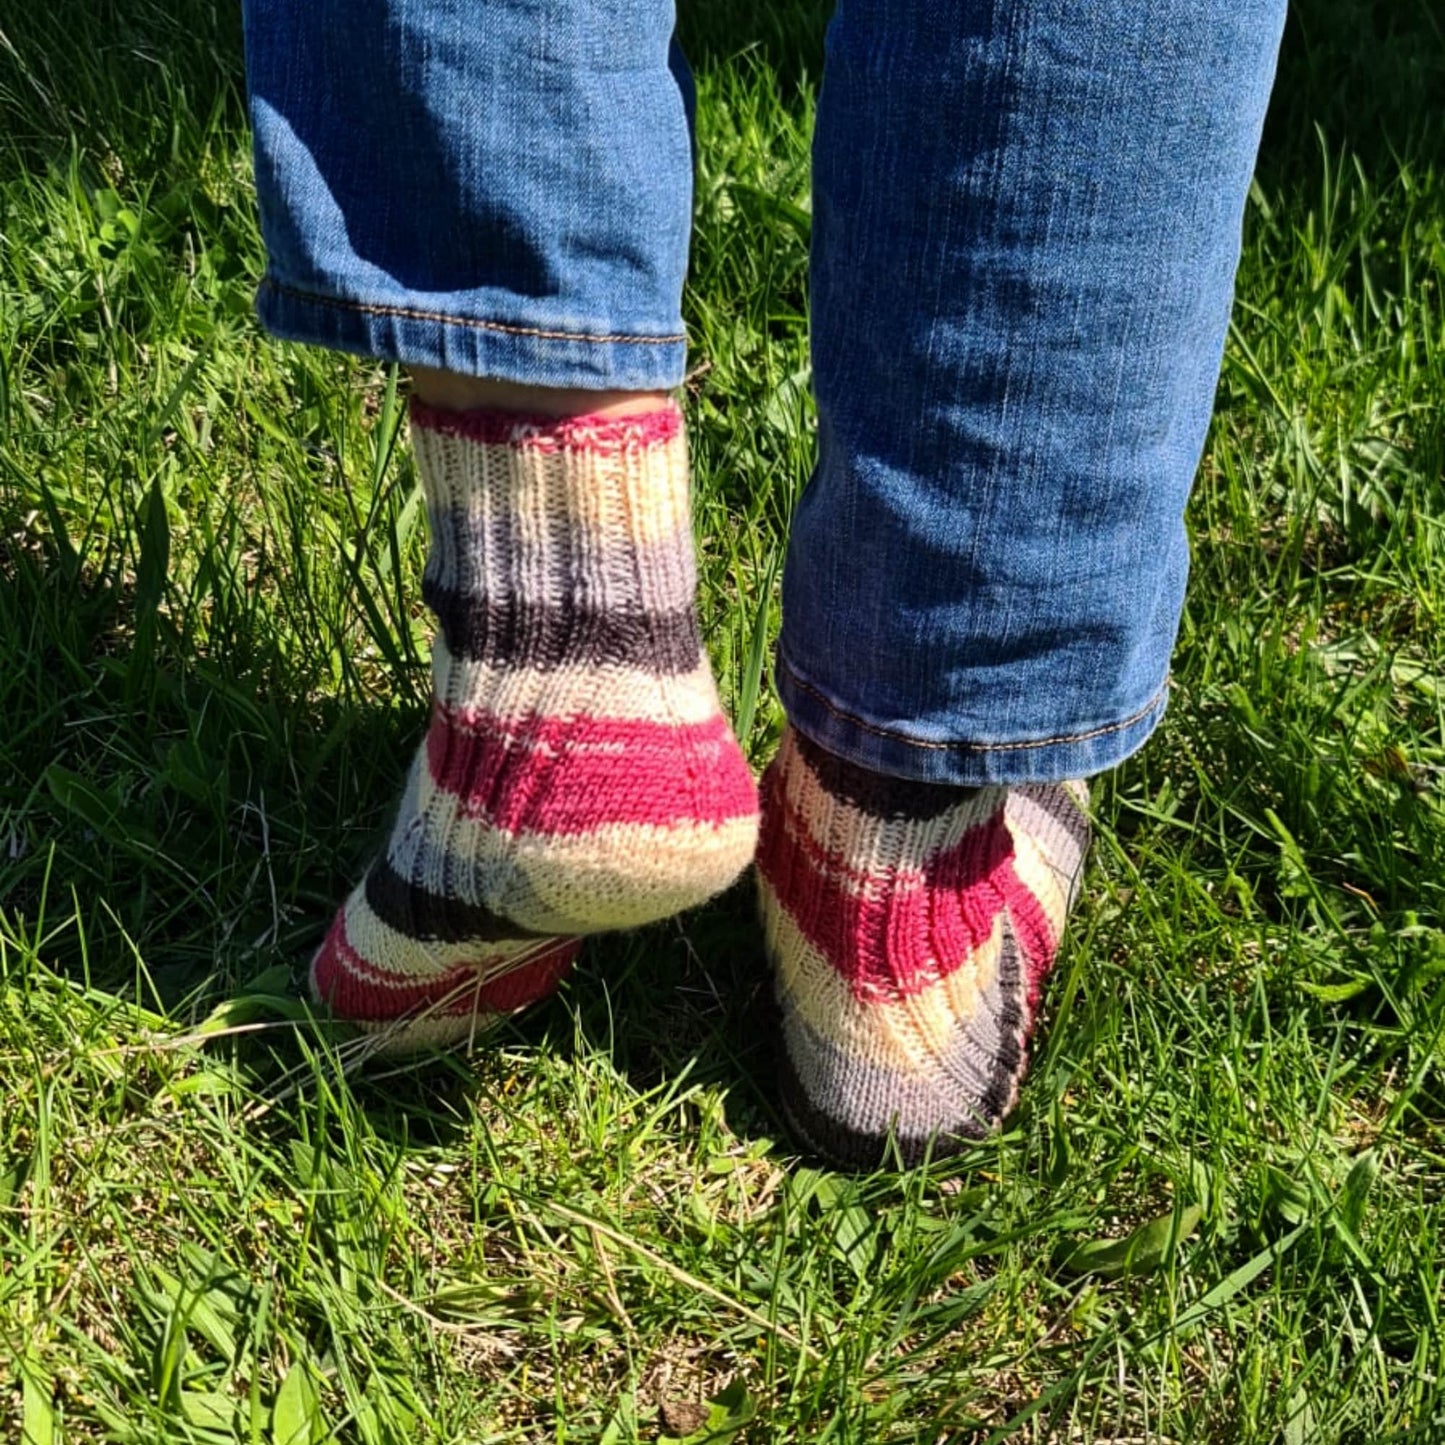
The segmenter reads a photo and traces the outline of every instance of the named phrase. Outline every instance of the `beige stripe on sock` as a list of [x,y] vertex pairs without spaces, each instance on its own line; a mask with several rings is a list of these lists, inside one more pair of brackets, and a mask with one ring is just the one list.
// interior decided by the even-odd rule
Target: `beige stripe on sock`
[[[860,809],[828,792],[798,750],[783,769],[784,795],[791,812],[803,819],[814,846],[847,863],[843,870],[828,870],[828,876],[853,889],[852,874],[890,874],[901,879],[913,873],[921,880],[923,862],[958,845],[970,831],[986,823],[1004,802],[1006,790],[998,787],[981,788],[967,804],[951,808],[935,818],[923,820],[886,820]],[[791,742],[791,731],[784,744]]]
[[622,721],[648,721],[685,726],[706,723],[718,715],[720,707],[711,669],[705,657],[692,673],[660,677],[648,671],[615,664],[582,664],[547,670],[498,665],[453,657],[439,634],[433,652],[433,685],[435,694],[455,708],[482,699],[486,712],[505,721],[544,714],[552,719],[586,716]]
[[731,885],[752,848],[758,824],[752,815],[718,823],[683,821],[665,827],[649,824],[605,824],[584,834],[507,833],[462,812],[455,797],[437,789],[424,768],[418,781],[420,825],[410,837],[390,849],[393,863],[406,874],[408,855],[416,847],[431,853],[434,873],[471,874],[477,879],[476,901],[532,931],[569,934],[629,928],[678,912]]
[[687,453],[681,434],[671,442],[639,452],[594,454],[579,450],[527,454],[525,466],[516,466],[516,452],[508,445],[487,444],[417,426],[412,431],[418,464],[439,503],[467,514],[470,526],[481,527],[502,496],[508,509],[515,508],[520,530],[540,528],[546,518],[566,518],[569,528],[586,546],[610,549],[667,544],[692,535]]

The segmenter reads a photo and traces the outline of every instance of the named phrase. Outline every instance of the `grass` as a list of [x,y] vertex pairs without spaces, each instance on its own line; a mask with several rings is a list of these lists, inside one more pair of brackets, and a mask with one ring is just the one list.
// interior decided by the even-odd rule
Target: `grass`
[[[755,1015],[766,982],[744,894],[644,935],[598,944],[563,998],[507,1027],[492,1049],[413,1071],[359,1066],[343,1041],[298,1019],[290,982],[381,827],[424,710],[426,627],[415,592],[424,543],[394,377],[382,368],[266,341],[249,316],[261,255],[251,195],[235,16],[205,0],[50,1],[0,21],[0,1226],[0,1434],[24,1442],[240,1442],[1016,1441],[1445,1442],[1445,1046],[1445,118],[1445,36],[1429,1],[1301,0],[1293,15],[1249,218],[1233,333],[1191,520],[1196,562],[1168,722],[1145,753],[1094,789],[1100,837],[1023,1108],[958,1170],[844,1179],[796,1160],[773,1109]],[[708,642],[754,761],[765,761],[781,722],[762,664],[777,624],[778,551],[812,452],[804,326],[808,143],[823,17],[817,4],[732,2],[684,13],[701,95],[690,388]]]

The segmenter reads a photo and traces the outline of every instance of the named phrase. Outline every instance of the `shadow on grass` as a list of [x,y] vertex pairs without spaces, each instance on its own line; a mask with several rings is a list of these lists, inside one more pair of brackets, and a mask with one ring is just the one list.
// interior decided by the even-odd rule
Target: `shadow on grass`
[[[510,1050],[540,1051],[563,1063],[604,1059],[604,1067],[625,1079],[633,1098],[672,1088],[684,1092],[703,1086],[723,1096],[728,1130],[738,1138],[780,1137],[781,1125],[771,1111],[773,1059],[770,977],[753,917],[751,885],[745,881],[727,895],[679,920],[627,935],[603,935],[589,939],[559,998],[523,1012],[480,1040],[470,1062],[446,1055],[422,1056],[413,1069],[379,1060],[356,1075],[358,1100],[379,1105],[375,1120],[379,1133],[403,1126],[414,1139],[421,1118],[445,1137],[461,1125],[468,1098],[504,1086],[510,1064],[498,1060]],[[402,1099],[411,1100],[404,1123],[390,1113]]]
[[[158,598],[146,599],[146,568],[113,559],[90,566],[42,541],[21,549],[11,540],[0,549],[0,634],[20,643],[0,682],[0,702],[18,724],[7,745],[15,786],[5,789],[11,845],[0,866],[4,914],[31,936],[47,935],[43,957],[57,971],[191,1022],[282,966],[298,991],[306,960],[384,831],[426,715],[416,695],[399,710],[307,696],[293,666],[271,654],[264,614],[244,614],[202,650],[174,630]],[[544,1005],[504,1025],[483,1045],[545,1047],[560,1057],[603,1052],[640,1094],[676,1078],[726,1088],[738,1133],[777,1132],[761,1113],[771,1071],[760,1023],[768,992],[748,884],[686,918],[629,936],[590,939],[562,1004]],[[484,1058],[473,1068],[433,1058],[410,1070],[375,1059],[354,1076],[358,1103],[375,1105],[377,1130],[440,1138],[465,1117],[465,1098],[495,1082]],[[262,1096],[302,1058],[283,1035],[240,1054]]]
[[[9,640],[0,700],[13,725],[1,745],[8,775],[2,794],[9,843],[0,862],[0,898],[7,914],[48,933],[47,959],[98,986],[130,990],[142,959],[146,994],[169,1010],[282,960],[294,959],[318,942],[334,902],[379,835],[424,714],[415,705],[401,710],[296,696],[297,670],[269,654],[272,640],[245,613],[216,628],[204,647],[191,647],[169,622],[162,597],[144,598],[144,548],[139,583],[120,556],[91,565],[42,545],[23,550],[10,541],[0,545],[0,632]],[[68,912],[77,926],[53,927]]]
[[175,144],[179,130],[195,120],[240,121],[244,106],[240,6],[203,0],[106,0],[56,0],[52,4],[6,7],[0,66],[0,183],[11,178],[11,170],[67,164],[73,152],[84,168],[104,167],[113,181],[117,167],[131,180],[156,185],[185,168],[190,158]]
[[1390,174],[1402,156],[1428,168],[1445,165],[1445,116],[1437,98],[1445,91],[1445,18],[1432,0],[1295,0],[1290,4],[1277,77],[1259,159],[1259,176],[1266,189],[1318,191],[1322,144],[1330,156],[1355,155],[1368,175]]

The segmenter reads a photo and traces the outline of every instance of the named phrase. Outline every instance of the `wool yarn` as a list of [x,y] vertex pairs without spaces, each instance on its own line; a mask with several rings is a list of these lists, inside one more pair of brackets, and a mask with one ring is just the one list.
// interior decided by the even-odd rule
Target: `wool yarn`
[[783,1107],[796,1133],[814,1152],[846,1168],[877,1168],[897,1156],[905,1165],[954,1152],[994,1128],[1013,1106],[1025,1066],[1025,1048],[1077,886],[1088,838],[1084,785],[962,788],[883,777],[833,756],[790,727],[763,781],[763,826],[758,861],[760,908],[781,1017],[780,1079]]
[[339,912],[310,969],[313,995],[362,1027],[386,1027],[392,1048],[452,1042],[557,987],[584,935],[646,924],[700,903],[730,885],[752,858],[758,829],[757,788],[723,712],[698,628],[686,450],[681,415],[675,405],[636,416],[556,419],[440,409],[413,403],[412,434],[432,532],[422,594],[440,624],[433,652],[431,718],[387,844]]

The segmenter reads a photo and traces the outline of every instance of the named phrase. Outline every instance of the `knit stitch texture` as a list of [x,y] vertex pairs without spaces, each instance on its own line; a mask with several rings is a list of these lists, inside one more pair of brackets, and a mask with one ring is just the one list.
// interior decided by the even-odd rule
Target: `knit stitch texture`
[[965,788],[888,779],[835,758],[789,727],[763,783],[763,826],[758,861],[760,906],[781,1017],[780,1079],[783,1105],[794,1130],[814,1152],[846,1168],[874,1169],[898,1157],[905,1165],[955,1152],[995,1127],[1014,1105],[1043,982],[1053,964],[1088,842],[1083,785]]
[[413,404],[413,436],[433,536],[422,593],[441,625],[433,653],[433,713],[387,845],[340,911],[310,970],[314,996],[366,1028],[386,1028],[391,1049],[450,1042],[554,989],[572,962],[578,936],[646,924],[699,903],[731,884],[752,858],[758,828],[756,787],[723,713],[698,631],[686,453],[680,414],[674,406],[636,417],[556,420],[480,412],[449,412]]

